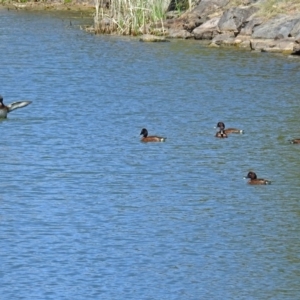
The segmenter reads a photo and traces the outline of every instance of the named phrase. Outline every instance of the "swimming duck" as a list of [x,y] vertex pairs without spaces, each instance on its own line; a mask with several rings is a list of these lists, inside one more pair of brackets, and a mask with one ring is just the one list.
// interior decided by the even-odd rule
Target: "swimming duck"
[[271,181],[264,179],[258,179],[256,173],[255,173],[251,171],[250,171],[245,178],[250,178],[250,181],[249,179],[248,184],[257,185],[264,185],[271,184]]
[[33,102],[31,101],[22,101],[14,102],[8,105],[5,105],[3,102],[3,98],[0,94],[0,118],[6,118],[8,113],[16,109],[27,106],[28,105],[31,103]]
[[148,132],[147,129],[143,128],[140,134],[140,135],[144,135],[143,136],[141,139],[142,142],[165,142],[166,138],[157,136],[148,136]]
[[215,136],[215,137],[220,138],[227,138],[228,137],[224,129],[224,128],[221,127],[220,131],[217,132]]
[[244,132],[244,131],[239,129],[233,128],[231,128],[225,129],[225,124],[222,122],[218,122],[216,127],[219,128],[223,128],[223,130],[224,130],[226,134],[234,133],[243,134]]
[[294,144],[300,144],[300,139],[294,139],[289,141],[291,142],[289,143]]

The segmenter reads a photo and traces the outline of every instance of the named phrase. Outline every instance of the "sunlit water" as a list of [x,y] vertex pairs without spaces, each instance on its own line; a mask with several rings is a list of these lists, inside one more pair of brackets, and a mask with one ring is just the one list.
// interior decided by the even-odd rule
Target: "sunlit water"
[[[90,35],[80,30],[79,24],[91,22],[63,14],[17,12],[0,10],[0,91],[6,103],[22,100],[33,100],[31,105],[11,113],[7,119],[0,122],[1,141],[0,220],[0,299],[221,299],[300,299],[300,146],[289,144],[288,140],[300,136],[299,122],[300,108],[300,60],[292,57],[239,51],[232,49],[211,49],[198,42],[173,40],[169,43],[142,43],[132,38]],[[227,140],[216,139],[214,125],[221,120],[229,127],[239,127],[245,130],[245,135],[231,135]],[[142,144],[138,135],[144,126],[153,134],[167,136],[166,143]],[[271,186],[248,186],[243,177],[252,169],[260,176],[272,180]]]

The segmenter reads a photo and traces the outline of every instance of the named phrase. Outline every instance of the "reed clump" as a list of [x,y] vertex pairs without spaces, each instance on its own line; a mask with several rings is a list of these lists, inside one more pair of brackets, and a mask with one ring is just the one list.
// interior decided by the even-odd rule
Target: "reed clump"
[[165,18],[165,14],[169,4],[169,0],[99,0],[95,0],[95,6],[96,10],[94,22],[94,28],[96,33],[114,33],[124,35],[138,35],[144,33],[153,33],[150,31],[160,28],[161,34],[164,34],[163,21]]

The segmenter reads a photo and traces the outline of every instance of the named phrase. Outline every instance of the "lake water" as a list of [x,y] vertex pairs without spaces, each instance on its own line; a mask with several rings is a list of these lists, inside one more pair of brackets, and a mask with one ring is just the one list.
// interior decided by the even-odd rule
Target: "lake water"
[[[173,40],[169,43],[141,43],[136,38],[89,35],[78,27],[92,21],[64,13],[36,13],[0,10],[0,93],[6,103],[22,100],[33,100],[32,104],[9,114],[8,119],[0,121],[1,140],[0,221],[0,299],[169,299],[300,299],[300,145],[290,145],[288,139],[300,137],[299,121],[300,109],[300,58],[226,49],[211,49],[196,41]],[[228,126],[245,129],[245,135],[230,135],[228,139],[216,139],[214,126],[221,120]],[[166,143],[146,144],[140,142],[139,133],[144,126],[150,133],[168,137]],[[268,186],[251,186],[242,178],[251,170],[273,182]]]

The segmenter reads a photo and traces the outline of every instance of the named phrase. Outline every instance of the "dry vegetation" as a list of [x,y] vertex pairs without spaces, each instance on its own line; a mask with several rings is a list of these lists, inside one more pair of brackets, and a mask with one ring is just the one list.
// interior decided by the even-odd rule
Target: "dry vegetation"
[[95,28],[96,32],[103,33],[110,33],[115,32],[119,34],[130,35],[137,35],[150,30],[146,30],[151,24],[162,23],[165,18],[165,13],[169,4],[169,0],[117,0],[111,1],[107,8],[105,10],[105,5],[99,0],[97,9],[97,3],[96,5]]
[[[163,34],[163,21],[165,17],[166,10],[171,0],[96,0],[95,31],[99,33],[114,33],[128,35],[137,35],[145,33]],[[256,4],[259,8],[257,15],[262,16],[266,18],[270,18],[277,14],[287,14],[300,13],[300,0],[265,0]],[[228,3],[227,8],[249,5],[250,0],[232,0]],[[195,0],[187,0],[190,8],[195,2]],[[110,1],[106,9],[104,9],[105,5],[104,1]]]
[[[258,15],[263,16],[268,18],[273,16],[277,14],[287,14],[300,13],[300,0],[263,0],[265,1],[261,1],[256,4],[259,9]],[[249,5],[250,0],[232,0],[228,2],[227,8],[243,6]]]
[[289,14],[300,13],[300,0],[269,0],[265,1],[259,5],[260,9],[258,13],[258,15],[267,17],[268,18],[278,14]]

